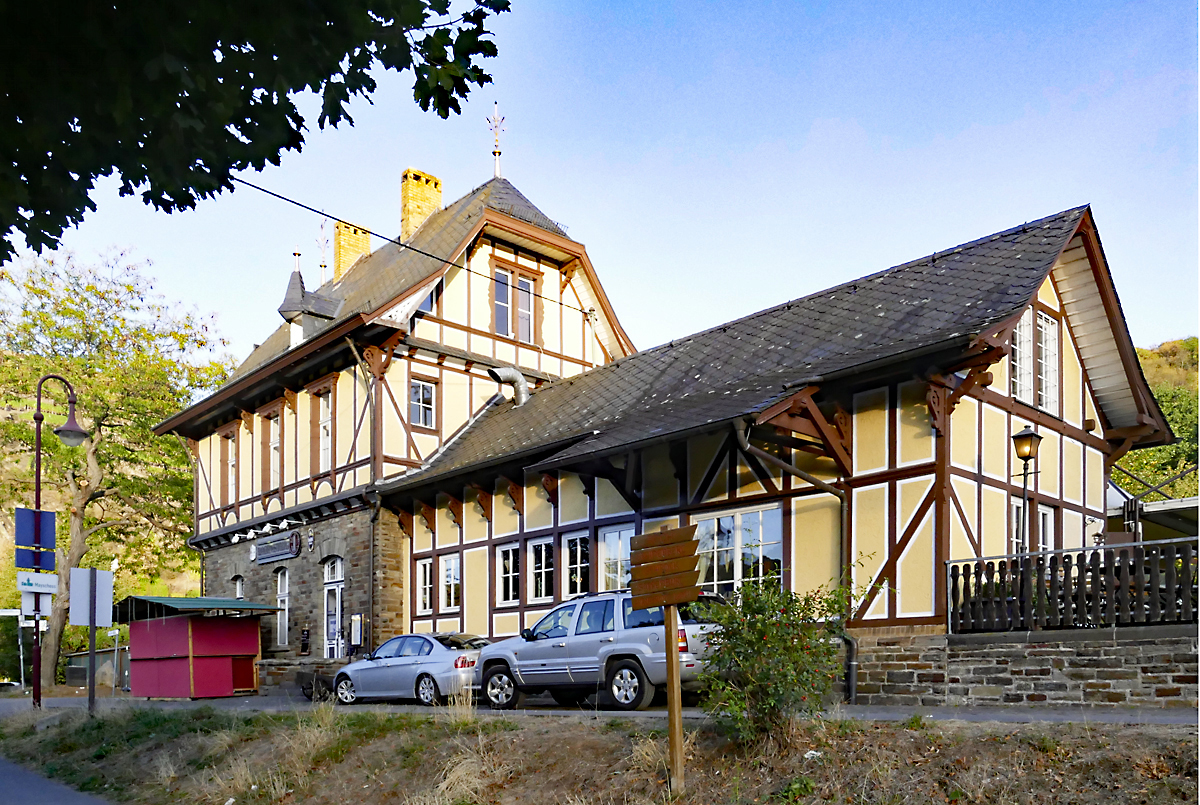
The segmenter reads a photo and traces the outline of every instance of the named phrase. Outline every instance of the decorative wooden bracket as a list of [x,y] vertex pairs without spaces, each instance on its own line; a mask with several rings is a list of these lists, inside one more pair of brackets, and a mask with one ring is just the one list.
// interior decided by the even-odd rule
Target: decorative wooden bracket
[[640,459],[636,453],[628,453],[626,457],[626,464],[624,470],[613,465],[607,458],[600,458],[587,462],[583,467],[583,471],[592,476],[608,480],[631,508],[636,512],[641,510],[642,504],[640,494]]
[[513,504],[514,509],[523,516],[525,512],[524,487],[511,479],[501,475],[500,478],[506,485],[508,494]]
[[939,435],[947,435],[949,414],[948,405],[949,389],[945,384],[945,379],[940,377],[936,379],[930,379],[927,386],[926,401],[932,427]]
[[254,427],[254,413],[246,410],[239,411],[239,412],[242,423],[248,432],[253,433]]
[[406,510],[401,510],[398,517],[400,527],[404,534],[410,538],[415,537],[414,524],[414,515],[410,512]]
[[283,392],[283,397],[286,407],[294,413],[296,412],[297,400],[297,395],[295,391],[285,389]]
[[586,473],[580,473],[579,478],[585,495],[594,501],[596,493],[596,488],[595,477]]
[[541,473],[541,483],[547,494],[550,503],[554,506],[558,506],[558,488],[559,482],[556,475],[548,473]]
[[463,500],[443,491],[442,494],[446,497],[448,502],[447,506],[452,519],[460,530],[464,528],[463,507]]
[[387,365],[390,361],[390,356],[385,356],[385,353],[379,347],[373,346],[368,346],[363,350],[362,355],[363,359],[372,375],[377,379],[381,378],[386,371]]
[[815,386],[808,386],[790,397],[777,403],[764,411],[757,417],[755,424],[782,427],[820,444],[824,454],[833,460],[840,474],[845,477],[852,475],[852,463],[847,431],[834,427],[826,418],[813,398],[820,388]]
[[561,268],[562,278],[560,286],[560,295],[571,282],[580,266],[580,260],[574,259]]
[[197,440],[189,438],[186,441],[187,449],[197,461],[200,457],[199,444]]
[[493,515],[493,494],[480,484],[469,484],[470,488],[476,492],[479,505],[486,520],[491,522]]
[[929,372],[926,399],[933,428],[940,434],[945,435],[949,419],[959,402],[975,388],[991,386],[994,375],[988,370],[989,364],[980,363],[968,367],[966,376],[960,380],[955,374],[945,375],[933,370]]
[[436,532],[436,508],[423,501],[417,501],[416,505],[418,510],[418,513],[425,522],[429,530]]

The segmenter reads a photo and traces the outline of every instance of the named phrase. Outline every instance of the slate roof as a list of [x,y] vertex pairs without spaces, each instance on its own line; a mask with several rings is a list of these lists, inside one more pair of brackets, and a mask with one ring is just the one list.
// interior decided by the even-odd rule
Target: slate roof
[[510,401],[495,403],[424,468],[387,485],[396,490],[422,485],[517,453],[529,455],[541,445],[544,467],[761,411],[809,382],[968,338],[1017,314],[1036,293],[1087,210],[1084,205],[849,282],[619,360],[577,376],[554,382],[534,391],[526,404],[517,409]]
[[[441,270],[442,262],[388,241],[367,257],[359,260],[338,280],[329,281],[307,296],[316,295],[337,304],[336,318],[314,336],[356,314],[371,312]],[[452,252],[475,225],[484,208],[489,208],[534,225],[559,236],[567,236],[562,228],[543,213],[506,179],[497,177],[486,182],[428,218],[406,243],[429,254],[453,258]],[[288,351],[290,344],[289,328],[285,322],[252,352],[232,374],[226,386]]]

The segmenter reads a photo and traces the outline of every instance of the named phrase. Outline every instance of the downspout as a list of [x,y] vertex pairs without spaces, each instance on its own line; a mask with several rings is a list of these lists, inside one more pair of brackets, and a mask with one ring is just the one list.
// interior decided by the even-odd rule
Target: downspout
[[370,520],[368,566],[368,619],[366,641],[369,651],[373,652],[374,646],[373,636],[374,630],[374,590],[376,581],[374,567],[376,541],[375,532],[381,498],[375,489],[376,475],[375,435],[376,431],[376,389],[364,378],[373,376],[359,353],[353,340],[347,336],[345,340],[364,374],[363,385],[367,393],[370,407],[371,427],[371,452],[369,489],[376,494],[375,509]]
[[[845,572],[848,549],[848,497],[845,491],[749,443],[747,435],[752,421],[746,420],[746,430],[734,426],[734,430],[741,450],[838,498],[840,502],[840,513],[839,566]],[[849,622],[851,601],[847,600],[841,637],[846,647],[845,670],[846,699],[849,704],[857,704],[857,695],[858,645],[857,640],[845,631],[845,624]]]

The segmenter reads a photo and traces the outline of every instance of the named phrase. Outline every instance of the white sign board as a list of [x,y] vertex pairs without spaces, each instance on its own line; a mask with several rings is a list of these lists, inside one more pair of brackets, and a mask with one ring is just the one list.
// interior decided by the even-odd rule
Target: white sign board
[[[21,628],[31,628],[35,625],[33,620],[22,620],[19,624]],[[43,617],[39,622],[40,624],[39,632],[45,632],[48,628],[48,620]]]
[[58,575],[54,574],[25,571],[17,571],[17,586],[21,592],[55,594],[58,590]]
[[13,616],[20,616],[21,612],[19,609],[0,609],[0,617]]
[[[21,614],[27,616],[32,616],[34,613],[35,601],[35,594],[30,592],[22,592],[22,599]],[[43,618],[49,616],[53,602],[53,596],[44,593],[40,595],[40,606],[39,613]]]
[[[76,626],[92,626],[108,628],[112,626],[113,590],[113,573],[109,571],[97,570],[86,568],[72,568],[70,574],[70,596],[69,619],[70,624]],[[91,575],[94,571],[96,578],[96,591],[95,604],[96,622],[91,624],[89,614]]]

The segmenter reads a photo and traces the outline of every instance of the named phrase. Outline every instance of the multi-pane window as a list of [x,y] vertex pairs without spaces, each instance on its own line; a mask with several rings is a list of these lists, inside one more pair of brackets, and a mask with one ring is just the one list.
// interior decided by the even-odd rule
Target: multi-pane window
[[237,469],[238,447],[238,433],[236,428],[223,437],[222,448],[224,452],[224,480],[222,492],[222,505],[227,506],[235,505],[238,499]]
[[494,307],[495,331],[498,335],[514,337],[518,340],[527,343],[533,343],[535,339],[534,304],[535,292],[535,282],[531,278],[505,270],[497,269],[494,274]]
[[529,543],[530,561],[530,601],[547,600],[553,597],[553,579],[554,569],[553,542],[548,540]]
[[1028,543],[1028,522],[1024,515],[1024,507],[1022,499],[1014,497],[1010,503],[1011,535],[1012,548],[1014,552],[1026,552]]
[[1011,395],[1017,399],[1030,404],[1034,403],[1033,388],[1034,370],[1033,363],[1033,319],[1032,310],[1027,310],[1014,329],[1010,358],[1011,378]]
[[423,559],[416,562],[417,578],[417,594],[416,609],[419,614],[427,614],[432,612],[433,608],[434,583],[433,564],[433,559]]
[[567,597],[586,593],[590,591],[590,571],[589,540],[586,532],[577,534],[567,534],[563,539],[564,571],[564,593]]
[[1059,405],[1059,321],[1052,316],[1040,311],[1035,314],[1031,308],[1023,315],[1014,331],[1010,358],[1011,370],[1010,392],[1017,399],[1057,416]]
[[601,550],[602,584],[602,591],[622,589],[628,587],[630,579],[630,541],[635,534],[632,524],[609,527],[601,530],[599,536],[599,542]]
[[518,340],[527,343],[532,343],[534,339],[533,334],[533,284],[531,280],[518,276],[516,285],[517,293],[517,308],[516,315],[517,319],[516,332]]
[[1037,318],[1037,401],[1038,407],[1054,415],[1058,415],[1059,387],[1059,323],[1055,318],[1039,311]]
[[435,287],[421,302],[418,306],[416,312],[419,314],[436,314],[437,304],[442,292],[442,283],[440,280]]
[[460,556],[456,554],[441,557],[442,578],[440,607],[441,611],[457,610],[461,602],[461,589]]
[[435,385],[430,382],[414,379],[410,382],[410,424],[431,429],[435,427]]
[[244,577],[238,575],[233,577],[232,581],[234,582],[234,598],[238,600],[244,600]]
[[281,435],[282,419],[281,415],[276,415],[265,420],[267,430],[267,453],[266,457],[268,469],[268,489],[279,489],[282,475],[282,444]]
[[288,642],[289,589],[288,569],[282,568],[276,571],[277,597],[276,630],[276,645],[285,646]]
[[1037,551],[1043,551],[1054,550],[1056,542],[1056,511],[1052,506],[1038,505],[1038,540]]
[[331,391],[326,392],[317,396],[318,408],[319,473],[327,473],[331,470],[332,462],[332,447],[333,425],[332,396]]
[[710,592],[729,593],[745,582],[766,581],[775,584],[782,584],[782,515],[778,507],[736,512],[697,521],[698,549],[701,585]]
[[501,547],[497,551],[498,604],[511,604],[519,602],[520,594],[520,549],[518,544]]
[[324,657],[328,659],[339,658],[344,655],[343,614],[344,576],[344,560],[340,557],[332,557],[323,564],[324,598],[324,614],[325,644]]
[[511,275],[508,271],[497,270],[495,274],[494,291],[494,306],[495,330],[498,335],[506,336],[510,335],[511,309]]

